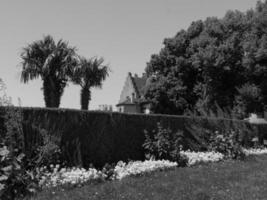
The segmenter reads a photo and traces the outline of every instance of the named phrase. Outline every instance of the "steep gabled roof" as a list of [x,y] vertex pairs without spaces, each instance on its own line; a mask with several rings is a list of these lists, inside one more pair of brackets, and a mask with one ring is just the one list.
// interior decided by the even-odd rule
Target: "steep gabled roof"
[[143,89],[146,83],[147,79],[147,78],[143,73],[143,77],[139,77],[135,74],[134,76],[129,72],[125,82],[121,93],[120,96],[119,104],[117,104],[117,106],[124,105],[136,104],[143,96],[144,94]]
[[146,83],[147,79],[146,75],[142,74],[144,75],[141,77],[136,76],[138,75],[131,76],[133,84],[135,87],[135,89],[139,96],[139,99],[142,95],[143,97],[143,89]]

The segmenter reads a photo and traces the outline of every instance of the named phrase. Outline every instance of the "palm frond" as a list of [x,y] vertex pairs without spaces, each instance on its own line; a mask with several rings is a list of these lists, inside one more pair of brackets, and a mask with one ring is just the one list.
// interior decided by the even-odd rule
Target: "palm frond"
[[24,48],[23,49],[21,54],[22,62],[22,66],[21,81],[25,83],[33,79],[40,77],[55,76],[59,79],[66,80],[66,77],[70,68],[74,68],[77,64],[76,53],[76,47],[70,47],[66,41],[59,40],[56,44],[52,36],[48,35],[41,40],[36,41]]
[[82,88],[101,87],[102,86],[102,82],[109,76],[110,71],[108,66],[103,64],[104,60],[101,56],[101,58],[94,57],[96,58],[87,59],[84,57],[79,57],[79,65],[75,69],[73,72],[72,80],[75,84],[79,84]]

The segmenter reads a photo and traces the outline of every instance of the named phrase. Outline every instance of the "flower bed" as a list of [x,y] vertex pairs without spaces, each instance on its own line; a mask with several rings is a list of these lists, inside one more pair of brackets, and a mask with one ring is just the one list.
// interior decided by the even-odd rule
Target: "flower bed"
[[244,153],[247,155],[256,155],[267,154],[267,148],[261,148],[263,149],[257,148],[259,149],[254,149],[250,148],[252,149],[243,149]]
[[223,159],[224,157],[224,155],[220,153],[216,152],[200,152],[186,151],[182,151],[181,154],[185,155],[188,159],[188,166],[191,166],[199,163],[216,162],[217,162]]
[[41,168],[40,173],[42,175],[39,182],[39,186],[42,188],[57,187],[55,186],[66,185],[74,185],[72,186],[83,184],[93,180],[102,180],[105,178],[105,174],[93,168],[86,169],[82,168],[63,168],[59,169],[59,165],[56,165],[53,170],[54,171],[50,172],[45,168]]
[[121,179],[127,176],[132,175],[136,175],[144,173],[151,172],[157,170],[167,169],[176,167],[179,165],[175,162],[171,162],[166,160],[148,160],[144,161],[140,161],[130,162],[127,164],[123,162],[118,162],[114,170],[115,173],[113,174],[115,175],[114,179]]
[[[41,188],[48,187],[53,187],[61,185],[80,185],[89,182],[93,180],[104,180],[107,176],[106,172],[97,170],[92,168],[86,170],[82,168],[61,168],[60,170],[57,164],[50,173],[46,168],[42,168],[40,171],[41,176],[39,184]],[[138,175],[151,172],[158,170],[162,170],[174,168],[180,165],[176,162],[172,162],[167,160],[147,160],[143,161],[132,161],[127,163],[120,161],[114,168],[113,174],[111,177],[112,180],[121,180],[121,179],[131,175]],[[188,167],[199,163],[212,162],[216,162],[223,159],[223,155],[219,153],[213,152],[196,152],[184,151],[180,153],[185,155],[188,159]]]
[[[60,170],[58,165],[50,167],[54,169],[50,172],[45,168],[41,168],[39,171],[40,177],[39,186],[42,188],[49,188],[64,185],[70,185],[74,186],[78,185],[82,185],[91,181],[96,180],[103,180],[108,176],[104,171],[99,171],[93,168],[86,169],[80,168],[61,168]],[[127,164],[121,161],[117,163],[114,169],[113,175],[111,177],[112,180],[117,179],[121,179],[127,176],[132,175],[136,175],[153,171],[167,169],[176,167],[178,163],[162,160],[155,161],[151,160],[144,161],[140,161],[130,162]]]
[[[132,161],[127,163],[120,161],[112,170],[112,176],[108,177],[108,172],[104,170],[100,171],[93,168],[86,169],[82,168],[62,168],[58,165],[50,166],[51,171],[45,167],[39,169],[39,186],[42,188],[48,188],[65,185],[69,185],[73,186],[82,185],[89,182],[96,180],[104,180],[108,178],[114,180],[120,180],[128,176],[135,175],[140,175],[146,173],[152,172],[158,170],[162,170],[174,168],[180,165],[179,163],[166,160],[146,160],[144,161]],[[188,158],[188,166],[192,166],[201,163],[216,162],[220,161],[224,159],[224,155],[220,153],[216,152],[200,152],[184,151],[180,153]],[[244,149],[245,155],[254,155],[267,154],[267,148],[263,149]]]

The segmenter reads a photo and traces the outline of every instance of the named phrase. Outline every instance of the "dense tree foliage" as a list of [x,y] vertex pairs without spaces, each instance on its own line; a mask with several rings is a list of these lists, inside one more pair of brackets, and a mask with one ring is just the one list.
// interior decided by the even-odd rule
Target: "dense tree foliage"
[[68,74],[76,65],[76,50],[74,47],[70,47],[66,41],[60,40],[56,43],[52,37],[48,35],[41,40],[33,42],[23,49],[21,56],[22,60],[22,66],[21,81],[26,83],[30,80],[36,79],[40,77],[43,82],[43,91],[45,103],[46,107],[59,107],[61,97],[68,80]]
[[104,65],[103,66],[104,59],[102,58],[95,58],[87,59],[83,57],[79,58],[79,63],[72,73],[71,78],[74,83],[80,85],[81,87],[81,109],[88,110],[89,104],[90,99],[91,101],[91,88],[94,87],[100,87],[102,86],[102,82],[106,79],[109,74],[109,70],[108,66]]
[[[205,21],[199,20],[192,23],[187,30],[180,30],[174,37],[165,39],[163,43],[165,45],[158,54],[152,55],[150,60],[147,64],[146,71],[149,78],[145,90],[145,96],[147,100],[151,101],[153,111],[157,113],[183,114],[188,110],[213,109],[217,104],[221,107],[228,107],[232,108],[238,106],[239,113],[253,112],[263,110],[263,106],[267,104],[267,81],[263,81],[267,79],[267,1],[257,3],[256,9],[245,12],[233,11],[228,11],[223,18],[209,17]],[[248,85],[255,89],[252,96],[253,102],[258,102],[260,106],[255,107],[251,107],[251,103],[241,103],[241,96],[244,96],[245,86],[248,90]],[[250,105],[248,110],[244,105]]]

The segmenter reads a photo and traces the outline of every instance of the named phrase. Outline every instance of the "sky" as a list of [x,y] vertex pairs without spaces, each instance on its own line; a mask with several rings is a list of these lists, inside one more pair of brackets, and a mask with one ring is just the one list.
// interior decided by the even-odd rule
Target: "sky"
[[[112,72],[103,85],[102,89],[92,89],[92,99],[89,104],[90,109],[97,109],[99,105],[106,104],[115,106],[118,103],[121,91],[128,73],[129,72],[135,73],[141,76],[151,55],[159,52],[162,47],[163,38],[174,36],[180,29],[187,29],[191,22],[200,19],[205,19],[211,16],[223,17],[227,10],[236,10],[244,11],[255,7],[257,0],[135,0],[0,0],[0,76],[6,84],[7,90],[7,95],[12,97],[13,104],[17,106],[19,97],[23,106],[32,107],[44,107],[43,95],[41,90],[42,84],[42,80],[34,80],[26,84],[20,83],[21,61],[20,55],[23,48],[34,41],[42,39],[45,35],[49,34],[53,36],[55,40],[62,39],[69,42],[69,46],[75,46],[78,50],[78,54],[88,58],[96,56],[104,57],[105,64],[109,64]],[[61,102],[60,107],[69,108],[80,108],[80,88],[70,83],[65,89]]]

